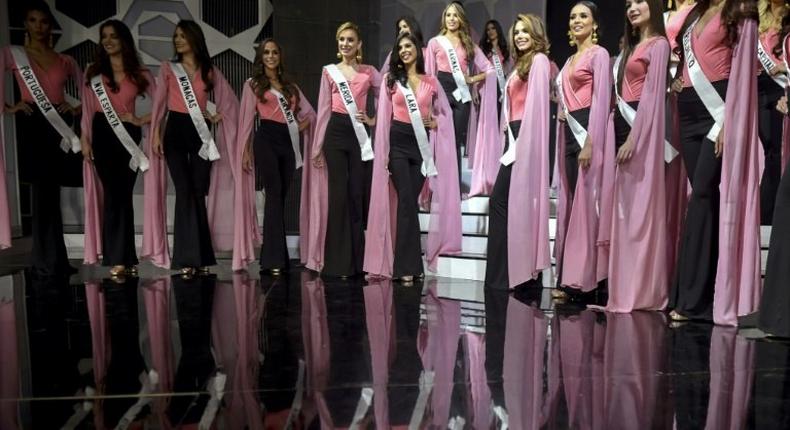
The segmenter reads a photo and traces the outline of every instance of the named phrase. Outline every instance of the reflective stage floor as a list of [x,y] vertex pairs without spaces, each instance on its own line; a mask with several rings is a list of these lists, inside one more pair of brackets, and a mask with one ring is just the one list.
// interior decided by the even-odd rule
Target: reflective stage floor
[[606,314],[570,304],[552,307],[548,291],[529,286],[511,294],[485,290],[480,283],[434,278],[408,286],[390,282],[324,281],[300,270],[278,278],[221,273],[187,279],[143,267],[140,278],[109,280],[86,271],[68,278],[35,279],[26,271],[0,277],[0,429],[115,428],[315,429],[339,428],[384,429],[396,428],[477,429],[790,429],[790,342],[747,338],[750,331],[693,323],[670,328],[663,313]]

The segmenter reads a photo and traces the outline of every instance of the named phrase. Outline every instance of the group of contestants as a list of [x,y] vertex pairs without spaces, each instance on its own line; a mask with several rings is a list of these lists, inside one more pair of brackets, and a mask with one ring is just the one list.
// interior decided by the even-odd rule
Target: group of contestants
[[[625,0],[622,50],[615,58],[597,43],[602,19],[594,1],[578,1],[569,12],[569,43],[577,49],[560,70],[549,58],[550,45],[542,18],[519,14],[506,34],[496,20],[487,23],[478,46],[461,2],[450,3],[442,13],[440,34],[425,42],[415,18],[399,18],[393,48],[381,70],[363,63],[361,32],[354,23],[343,23],[336,32],[338,62],[324,67],[315,109],[285,71],[281,46],[271,38],[259,43],[252,76],[243,85],[241,103],[210,57],[201,28],[192,21],[179,21],[173,38],[174,58],[161,64],[157,79],[140,63],[129,28],[114,19],[100,26],[100,47],[85,75],[71,58],[51,49],[53,16],[45,3],[32,3],[25,16],[26,44],[3,49],[3,69],[15,74],[22,100],[4,110],[17,116],[20,162],[36,166],[26,171],[33,186],[33,267],[46,274],[68,270],[59,201],[63,162],[69,151],[82,151],[85,194],[85,262],[109,265],[114,276],[134,271],[138,261],[135,248],[132,191],[139,171],[145,172],[143,257],[191,276],[215,264],[215,250],[233,250],[233,270],[242,270],[253,261],[259,244],[261,270],[278,273],[289,268],[283,209],[294,175],[301,170],[300,255],[305,266],[326,276],[349,277],[364,274],[410,282],[423,275],[423,256],[432,269],[440,255],[462,252],[461,201],[469,195],[490,195],[486,285],[511,289],[550,272],[552,255],[557,264],[555,299],[576,298],[606,287],[608,295],[607,311],[670,310],[673,320],[701,319],[731,326],[763,305],[760,324],[771,334],[790,336],[790,326],[780,317],[790,306],[790,297],[780,289],[790,280],[790,234],[780,221],[790,212],[790,179],[780,180],[787,153],[782,147],[787,108],[786,34],[790,33],[790,8],[781,0],[707,0],[678,2],[668,13],[660,0]],[[774,223],[764,289],[760,272],[760,224]],[[176,191],[172,259],[167,238],[166,192],[168,172]],[[557,226],[553,253],[549,236],[550,189],[557,191]],[[69,78],[78,84],[82,106],[70,106],[62,94]],[[472,170],[471,190],[463,190],[459,175],[465,150]],[[265,190],[263,229],[258,227],[255,191]],[[142,116],[134,105],[140,95],[152,100],[152,112]],[[419,209],[431,212],[423,248]],[[556,140],[551,141],[551,103],[557,102]],[[7,223],[0,223],[0,245],[11,246]],[[81,137],[68,125],[81,113]]]

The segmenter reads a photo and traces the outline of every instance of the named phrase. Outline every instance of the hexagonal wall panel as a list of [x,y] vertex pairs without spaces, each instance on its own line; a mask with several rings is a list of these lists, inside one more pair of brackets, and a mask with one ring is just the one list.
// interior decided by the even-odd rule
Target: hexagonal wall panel
[[206,23],[229,37],[232,37],[258,24],[258,0],[234,0],[233,4],[233,8],[228,8],[228,0],[202,0],[202,11],[203,15],[202,20]]
[[86,27],[90,27],[94,25],[102,22],[116,15],[117,11],[117,1],[108,0],[81,0],[77,1],[71,0],[56,0],[55,5],[57,10],[73,19]]

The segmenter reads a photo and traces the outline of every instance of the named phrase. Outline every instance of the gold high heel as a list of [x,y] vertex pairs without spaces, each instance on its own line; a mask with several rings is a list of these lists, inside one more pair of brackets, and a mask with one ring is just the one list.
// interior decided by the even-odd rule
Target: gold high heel
[[117,266],[113,266],[110,270],[110,275],[113,277],[117,277],[123,275],[126,271],[126,267],[122,265],[115,265]]

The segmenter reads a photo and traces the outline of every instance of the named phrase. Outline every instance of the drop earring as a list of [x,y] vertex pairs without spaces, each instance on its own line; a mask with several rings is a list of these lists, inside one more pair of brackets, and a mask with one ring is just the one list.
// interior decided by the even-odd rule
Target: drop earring
[[667,9],[670,10],[673,8],[673,0],[668,0],[667,3]]
[[337,57],[337,59],[342,59],[342,55],[339,51],[336,55]]
[[591,39],[593,44],[597,44],[598,42],[598,40],[597,27],[594,27],[593,30],[592,37]]
[[26,31],[24,35],[24,46],[27,47],[29,46],[31,41],[30,40],[30,34]]
[[569,45],[572,47],[576,45],[575,38],[574,38],[571,30],[570,29],[567,33],[567,34],[569,38]]

